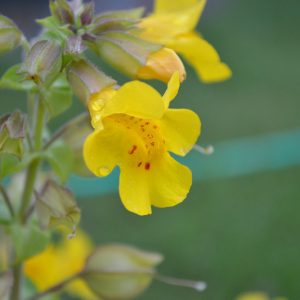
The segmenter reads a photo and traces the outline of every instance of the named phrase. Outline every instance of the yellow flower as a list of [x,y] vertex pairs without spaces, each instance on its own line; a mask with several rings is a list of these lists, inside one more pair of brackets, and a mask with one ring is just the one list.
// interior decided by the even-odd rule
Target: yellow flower
[[164,82],[168,82],[174,73],[174,72],[179,71],[180,83],[185,79],[186,75],[185,69],[183,64],[181,60],[173,50],[168,48],[162,48],[155,52],[150,54],[146,62],[146,65],[139,68],[137,75],[137,78],[142,79],[156,79],[160,80]]
[[142,38],[149,41],[163,44],[181,54],[195,69],[200,79],[205,83],[220,81],[227,79],[231,76],[231,71],[227,65],[221,62],[220,58],[216,50],[200,35],[194,31],[196,26],[205,6],[206,0],[178,0],[174,1],[166,0],[156,0],[153,14],[145,18],[141,21],[140,26],[144,29],[140,34]]
[[178,72],[176,72],[169,81],[167,90],[163,96],[150,86],[140,81],[132,81],[124,85],[117,91],[110,89],[93,95],[88,103],[92,118],[92,124],[96,129],[87,139],[84,145],[84,158],[89,169],[97,176],[106,176],[118,165],[120,169],[120,177],[119,188],[121,200],[126,208],[130,211],[140,215],[151,214],[151,205],[158,207],[167,207],[176,205],[185,199],[189,191],[192,181],[191,170],[177,162],[167,151],[170,151],[178,155],[183,156],[191,150],[200,133],[200,121],[198,116],[190,110],[184,109],[169,109],[169,104],[177,94],[180,85]]
[[[83,268],[87,257],[91,252],[92,248],[92,244],[89,238],[82,231],[78,231],[76,237],[69,239],[65,239],[57,245],[50,245],[42,252],[26,261],[24,267],[24,271],[26,275],[34,284],[39,291],[43,291],[57,284],[81,271]],[[84,281],[80,279],[76,279],[66,286],[66,291],[82,298],[82,299],[89,300],[98,299],[92,293],[86,285]]]

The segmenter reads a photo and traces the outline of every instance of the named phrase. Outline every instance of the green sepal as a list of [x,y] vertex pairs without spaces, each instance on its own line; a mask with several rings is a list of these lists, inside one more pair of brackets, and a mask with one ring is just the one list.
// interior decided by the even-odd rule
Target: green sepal
[[26,126],[26,119],[25,115],[18,111],[14,112],[15,113],[5,115],[0,118],[0,153],[6,153],[14,155],[19,158],[21,158],[23,154],[23,140],[25,136]]
[[1,78],[0,81],[0,88],[7,89],[23,91],[37,91],[37,86],[31,81],[30,80],[26,80],[26,76],[24,73],[20,73],[21,64],[16,64],[7,70]]
[[33,223],[28,223],[24,226],[16,223],[12,224],[9,229],[10,231],[12,241],[15,251],[16,256],[15,257],[15,263],[20,263],[25,260],[37,254],[43,250],[47,245],[50,239],[49,233],[41,230],[38,225],[32,222]]
[[93,43],[91,43],[91,47],[95,50],[97,54],[118,70],[127,75],[133,77],[135,77],[140,67],[145,65],[148,57],[152,53],[158,51],[163,46],[145,41],[129,33],[119,32],[109,32],[104,35],[100,37]]
[[0,14],[0,53],[8,52],[8,51],[12,50],[20,45],[22,38],[22,32],[21,32],[13,21],[5,16]]
[[36,194],[36,210],[39,222],[42,228],[46,229],[53,228],[57,227],[61,225],[65,226],[70,229],[73,234],[80,220],[80,210],[77,205],[74,196],[70,190],[58,184],[52,180],[48,180],[45,184],[40,192]]

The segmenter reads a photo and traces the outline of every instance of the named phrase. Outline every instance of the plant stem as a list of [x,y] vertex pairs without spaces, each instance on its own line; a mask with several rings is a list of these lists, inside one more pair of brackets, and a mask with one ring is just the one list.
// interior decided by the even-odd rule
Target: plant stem
[[0,183],[0,191],[3,196],[4,202],[5,202],[8,209],[12,218],[14,217],[14,210],[12,204],[8,195],[6,191],[2,185]]
[[10,300],[19,300],[20,298],[20,291],[21,279],[22,265],[16,265],[13,269],[13,285],[11,291]]
[[[28,168],[27,173],[25,185],[22,197],[21,207],[19,213],[20,218],[23,222],[25,221],[24,216],[26,215],[26,211],[30,203],[31,198],[33,193],[34,187],[35,182],[38,169],[40,163],[39,159],[34,159],[31,163]],[[33,137],[34,141],[34,151],[40,151],[42,147],[42,136],[44,124],[45,112],[45,106],[43,102],[43,99],[39,98],[36,104],[37,104],[36,118],[34,126],[35,126],[34,135]]]
[[[20,221],[24,224],[26,221],[26,213],[32,197],[33,192],[40,161],[39,159],[34,159],[30,164],[28,168],[22,197],[21,204],[18,217]],[[34,132],[33,139],[34,151],[40,151],[42,148],[42,139],[43,129],[45,120],[45,105],[42,98],[41,99],[41,95],[36,103],[36,116],[34,124]],[[20,294],[20,289],[22,273],[22,264],[17,264],[13,269],[13,287],[12,285],[10,300],[18,300],[21,298]]]
[[57,292],[63,288],[66,285],[72,281],[80,275],[81,274],[76,274],[59,283],[42,292],[35,295],[29,298],[28,300],[36,300],[48,295],[52,293]]

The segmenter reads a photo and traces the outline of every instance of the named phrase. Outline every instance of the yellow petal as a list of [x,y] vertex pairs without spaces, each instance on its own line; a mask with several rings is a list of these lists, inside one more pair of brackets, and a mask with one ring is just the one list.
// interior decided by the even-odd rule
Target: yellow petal
[[101,130],[96,130],[91,134],[87,138],[84,144],[83,153],[84,159],[86,164],[90,171],[94,173],[97,176],[107,176],[121,160],[121,150],[122,140],[124,137],[117,127],[113,126],[109,123]]
[[194,3],[188,3],[183,5],[183,1],[179,1],[177,5],[177,0],[175,1],[166,0],[166,1],[157,2],[157,9],[153,14],[148,17],[144,18],[139,25],[143,30],[140,34],[143,39],[154,42],[165,44],[167,45],[169,40],[175,37],[180,34],[188,33],[194,29],[199,21],[200,17],[205,5],[205,0],[195,1],[189,1]]
[[186,109],[168,109],[159,124],[163,134],[165,138],[167,149],[172,152],[178,155],[183,156],[187,154],[191,150],[193,146],[196,142],[200,134],[201,128],[201,123],[199,118],[197,114],[190,110]]
[[190,189],[192,182],[192,174],[190,170],[185,166],[179,163],[167,153],[165,153],[164,157],[158,160],[153,162],[152,172],[149,173],[150,178],[149,179],[151,186],[150,192],[151,202],[152,205],[158,207],[169,207],[174,206],[182,202],[186,197]]
[[108,116],[114,114],[122,113],[136,117],[141,118],[145,118],[152,119],[161,118],[164,112],[164,104],[163,100],[161,96],[155,89],[148,85],[142,82],[138,81],[132,81],[123,85],[111,99],[107,103],[104,108],[102,112],[102,117]]
[[216,50],[205,40],[195,33],[189,33],[191,34],[182,35],[178,37],[178,39],[173,41],[169,46],[177,52],[183,55],[183,56],[195,69],[197,73],[201,80],[208,83],[220,81],[228,79],[232,75],[231,71],[227,65],[221,62],[220,58]]
[[155,52],[150,54],[148,58],[145,66],[143,66],[138,70],[137,77],[143,79],[157,79],[167,83],[170,79],[173,73],[177,71],[179,73],[179,77],[181,82],[185,79],[186,75],[185,69],[183,64],[181,60],[178,56],[172,49],[166,48],[162,48]]
[[151,206],[149,190],[149,172],[142,167],[137,167],[135,164],[125,163],[120,166],[120,174],[119,189],[121,200],[126,209],[132,212],[142,216],[151,214]]
[[171,11],[182,11],[182,10],[187,8],[187,7],[195,5],[201,2],[202,5],[204,6],[206,2],[205,0],[177,0],[173,1],[167,0],[155,0],[154,3],[154,12],[157,13],[167,13]]
[[167,108],[169,107],[169,103],[175,98],[178,92],[180,85],[180,76],[178,72],[175,72],[172,76],[168,83],[167,89],[163,96],[164,104],[165,102],[165,107]]

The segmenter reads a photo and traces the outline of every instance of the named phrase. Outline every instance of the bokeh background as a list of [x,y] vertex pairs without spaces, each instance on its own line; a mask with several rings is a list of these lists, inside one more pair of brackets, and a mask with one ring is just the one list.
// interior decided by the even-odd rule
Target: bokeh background
[[[82,226],[92,237],[95,243],[121,242],[164,253],[166,260],[159,268],[161,273],[171,276],[205,280],[209,287],[202,295],[192,290],[155,283],[139,300],[170,299],[232,300],[241,292],[255,290],[265,291],[272,295],[283,295],[292,300],[300,299],[300,213],[300,134],[300,75],[299,2],[276,0],[269,1],[209,0],[198,29],[218,50],[224,61],[230,65],[233,71],[233,78],[223,83],[204,85],[198,81],[193,70],[187,68],[188,76],[174,105],[180,107],[184,106],[195,110],[201,117],[204,130],[199,141],[201,145],[214,144],[216,149],[214,156],[206,157],[194,152],[189,161],[197,175],[188,199],[181,205],[168,209],[154,210],[152,217],[139,217],[124,211],[117,193],[117,179],[113,182],[115,191],[102,194],[103,181],[97,180],[98,196],[92,195],[84,183],[76,190],[80,196],[79,203],[82,209]],[[38,29],[32,20],[48,15],[48,1],[1,0],[0,12],[12,18],[30,36],[36,34]],[[22,94],[1,90],[0,114],[19,106],[25,109],[25,99]],[[150,11],[152,1],[98,0],[96,4],[98,10],[133,7],[145,4]],[[10,63],[17,62],[20,53],[16,51],[0,57],[1,74]],[[54,129],[65,119],[84,109],[75,99],[73,109],[50,125]],[[122,82],[126,80],[105,66],[108,71]]]

